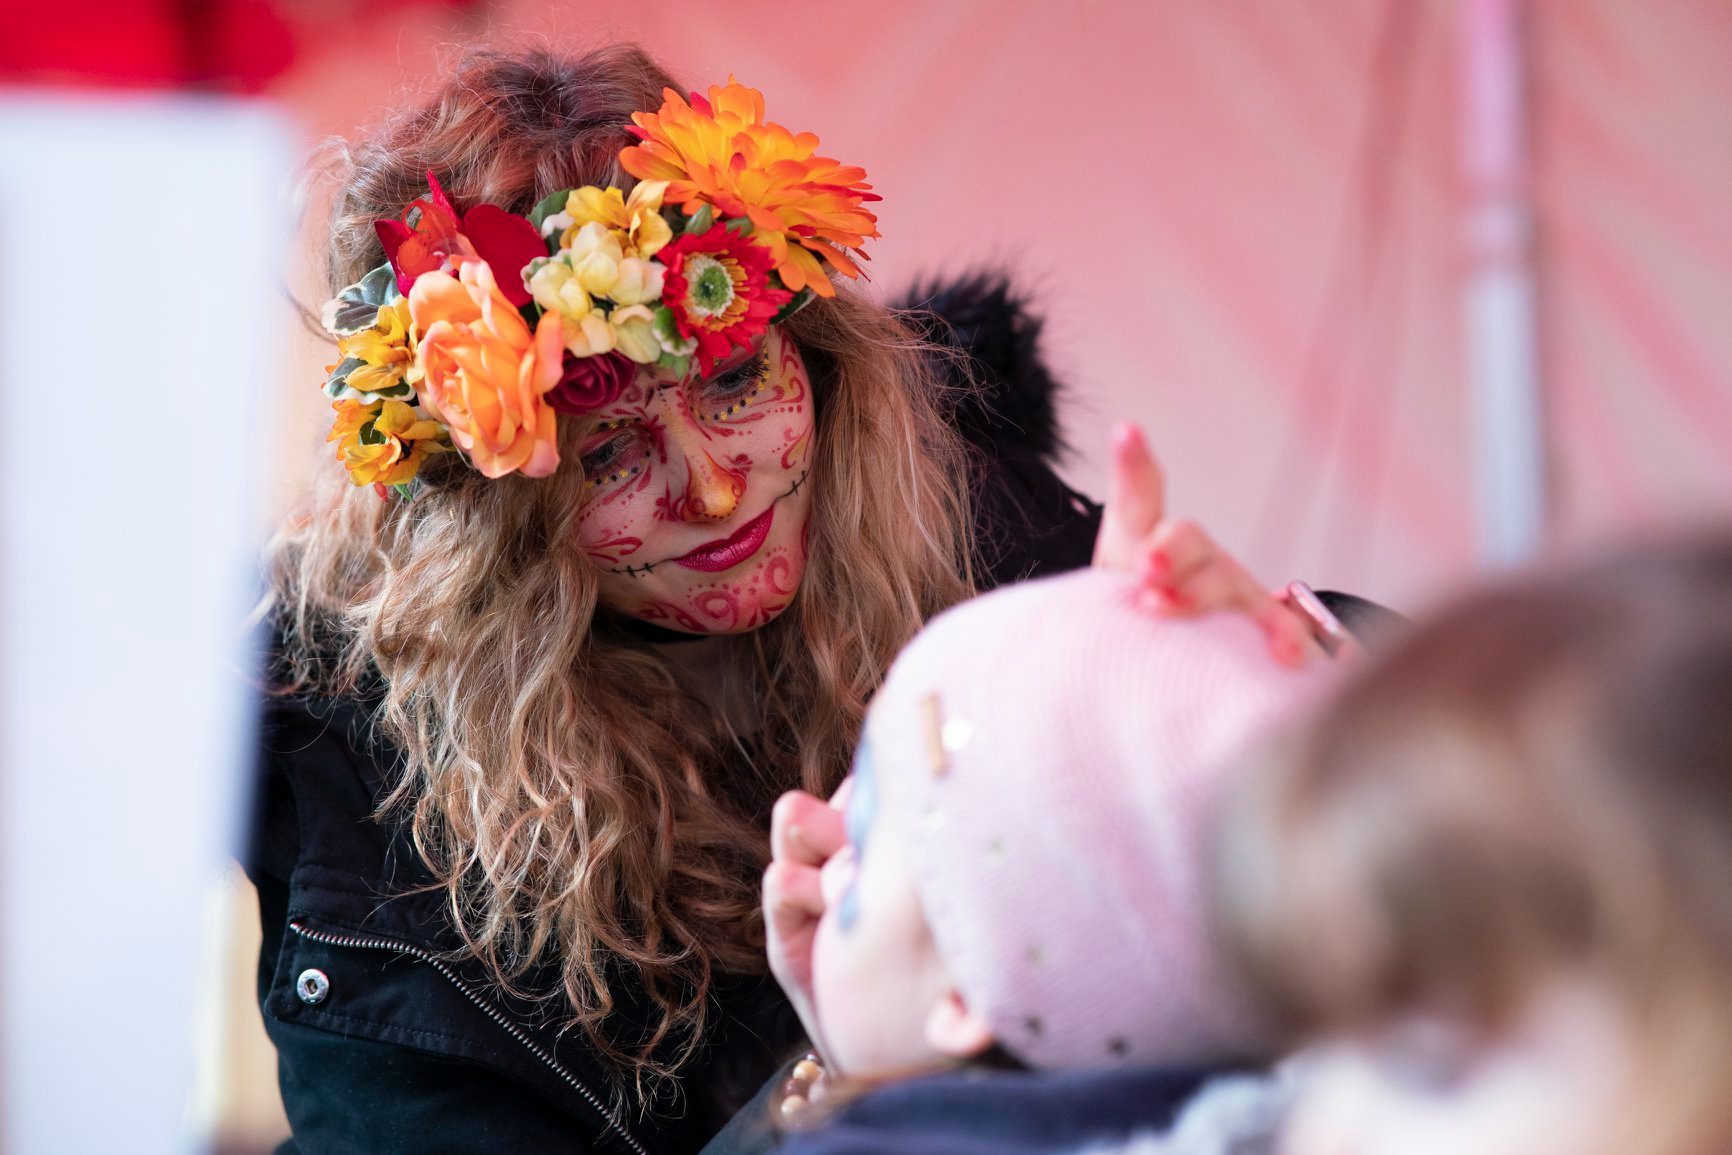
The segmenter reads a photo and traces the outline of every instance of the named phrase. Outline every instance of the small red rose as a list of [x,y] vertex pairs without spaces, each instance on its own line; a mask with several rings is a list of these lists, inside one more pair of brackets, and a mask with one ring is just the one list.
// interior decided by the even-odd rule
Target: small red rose
[[630,382],[636,370],[636,364],[616,351],[584,357],[566,356],[563,375],[558,383],[545,397],[547,404],[557,412],[572,415],[588,414],[615,402]]

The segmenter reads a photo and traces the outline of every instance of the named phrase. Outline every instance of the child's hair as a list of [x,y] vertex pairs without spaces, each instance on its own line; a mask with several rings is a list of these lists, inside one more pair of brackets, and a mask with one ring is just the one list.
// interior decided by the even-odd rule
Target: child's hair
[[873,839],[901,843],[937,952],[969,1009],[984,1018],[1004,1051],[1039,1069],[1199,1062],[1259,1056],[1264,1038],[1224,982],[1207,938],[1202,886],[1205,841],[1222,785],[1244,747],[1296,705],[1321,671],[1278,667],[1254,623],[1236,614],[1174,622],[1140,607],[1136,578],[1094,570],[1001,589],[940,615],[903,651],[871,709],[862,766],[870,764],[890,837]]
[[1437,616],[1362,668],[1320,716],[1246,784],[1229,811],[1216,856],[1218,913],[1230,952],[1262,1000],[1297,1037],[1374,1028],[1413,1013],[1445,1015],[1495,1036],[1550,979],[1584,977],[1607,986],[1639,1032],[1643,1072],[1661,1092],[1641,1129],[1653,1150],[1691,1151],[1732,1138],[1732,1101],[1723,1092],[1732,1070],[1732,695],[1732,536],[1723,534],[1664,546],[1630,549],[1564,571],[1521,579],[1477,593]]

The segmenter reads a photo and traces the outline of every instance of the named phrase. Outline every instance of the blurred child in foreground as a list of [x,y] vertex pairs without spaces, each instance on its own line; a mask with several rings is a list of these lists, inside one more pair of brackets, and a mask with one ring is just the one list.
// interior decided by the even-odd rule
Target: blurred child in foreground
[[787,1155],[854,1152],[1062,1152],[1188,1125],[1222,1133],[1199,1151],[1226,1151],[1228,1136],[1268,1131],[1270,1095],[1255,1073],[1272,1057],[1269,1041],[1223,980],[1202,909],[1205,844],[1222,784],[1243,747],[1303,702],[1326,675],[1325,663],[1283,664],[1251,613],[1218,613],[1185,622],[1157,616],[1138,577],[1095,570],[998,590],[936,618],[899,657],[872,705],[841,815],[813,796],[792,793],[778,805],[765,896],[773,966],[825,1058],[797,1076],[768,1114],[795,1126],[781,1148]]
[[1280,1145],[1283,1155],[1705,1155],[1732,1150],[1732,766],[1732,537],[1635,550],[1474,594],[1363,667],[1309,729],[1260,772],[1245,775],[1218,849],[1220,917],[1245,975],[1296,1040],[1322,1040],[1307,1060],[1304,1087]]

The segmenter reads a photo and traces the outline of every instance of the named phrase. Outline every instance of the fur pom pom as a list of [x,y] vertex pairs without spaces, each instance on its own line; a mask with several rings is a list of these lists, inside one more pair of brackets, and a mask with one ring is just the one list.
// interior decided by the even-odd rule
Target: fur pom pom
[[927,340],[966,356],[969,373],[946,361],[942,374],[957,388],[953,422],[973,446],[998,455],[1027,455],[1051,465],[1068,450],[1059,427],[1057,404],[1062,388],[1043,359],[1040,346],[1044,323],[1004,270],[983,270],[957,278],[923,280],[895,306],[907,322]]

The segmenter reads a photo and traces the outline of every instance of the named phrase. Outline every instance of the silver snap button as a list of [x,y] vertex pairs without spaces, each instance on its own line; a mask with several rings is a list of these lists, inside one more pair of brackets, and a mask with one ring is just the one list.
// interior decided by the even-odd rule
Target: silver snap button
[[315,1005],[321,1002],[327,997],[330,984],[327,976],[323,971],[313,968],[308,968],[299,975],[296,985],[298,997],[307,1005]]

